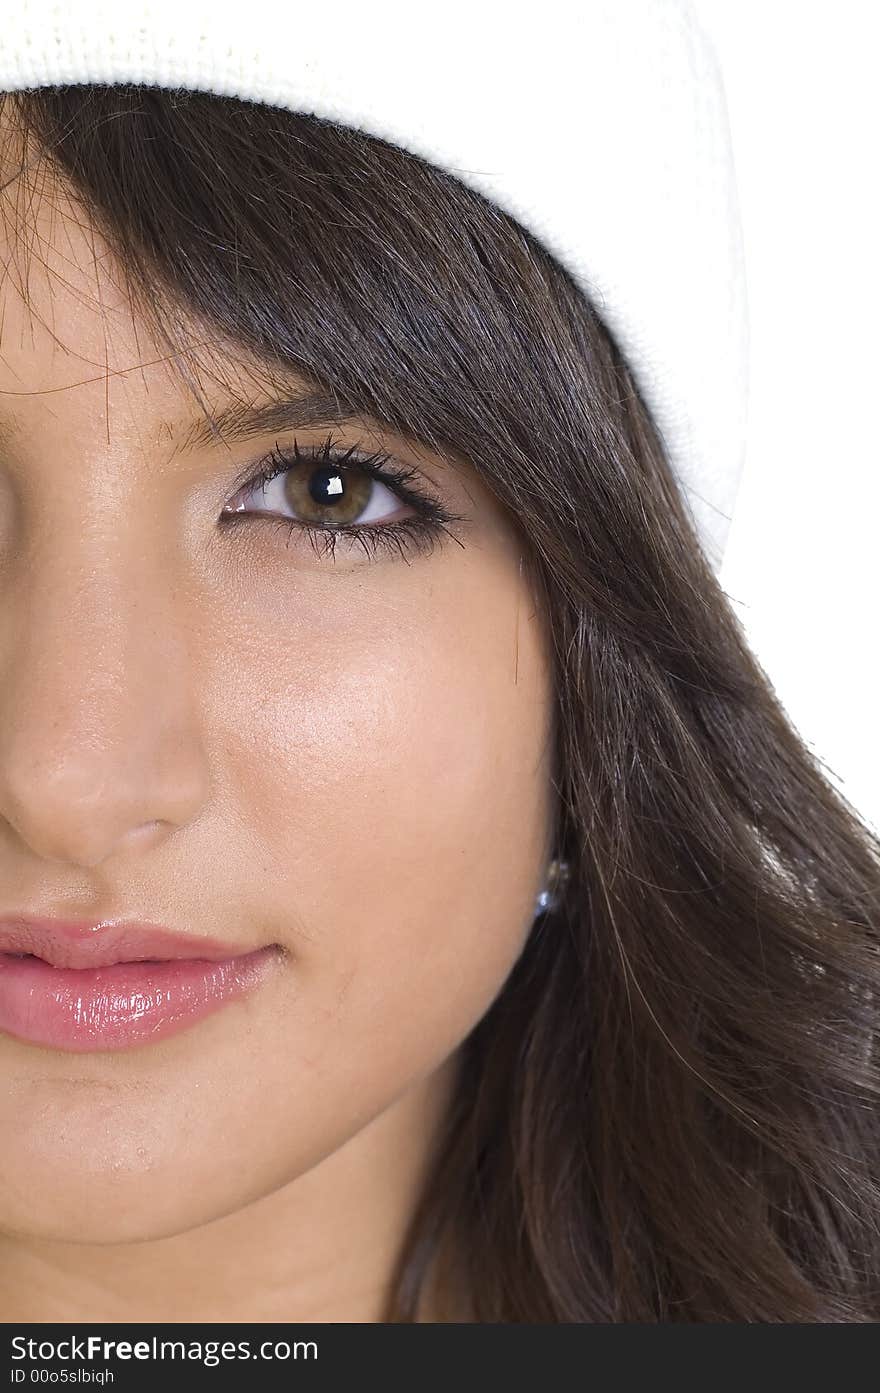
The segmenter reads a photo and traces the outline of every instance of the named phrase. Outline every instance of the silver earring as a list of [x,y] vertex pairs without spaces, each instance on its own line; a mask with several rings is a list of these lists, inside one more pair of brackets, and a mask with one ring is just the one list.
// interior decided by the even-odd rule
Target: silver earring
[[555,858],[549,864],[545,888],[537,896],[535,908],[535,916],[552,911],[559,906],[566,885],[569,879],[570,869],[569,862]]

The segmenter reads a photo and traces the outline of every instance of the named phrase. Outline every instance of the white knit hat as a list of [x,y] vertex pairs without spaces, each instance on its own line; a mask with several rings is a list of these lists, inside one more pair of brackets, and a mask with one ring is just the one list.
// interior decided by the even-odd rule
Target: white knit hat
[[546,0],[534,7],[498,0],[446,0],[433,8],[401,0],[209,0],[18,0],[6,8],[0,32],[0,91],[59,84],[132,82],[205,91],[313,113],[390,141],[453,174],[521,222],[574,277],[622,349],[660,431],[710,563],[720,570],[744,459],[747,403],[748,320],[741,227],[723,83],[711,45],[687,0]]

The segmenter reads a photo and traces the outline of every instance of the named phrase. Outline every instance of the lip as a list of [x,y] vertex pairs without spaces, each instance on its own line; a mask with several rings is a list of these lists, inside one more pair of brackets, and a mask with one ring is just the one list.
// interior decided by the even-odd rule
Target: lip
[[0,919],[0,1032],[34,1044],[71,1051],[124,1049],[162,1039],[185,1029],[256,987],[279,959],[283,950],[275,944],[255,949],[204,936],[175,932],[150,924],[119,921],[95,923],[17,915]]

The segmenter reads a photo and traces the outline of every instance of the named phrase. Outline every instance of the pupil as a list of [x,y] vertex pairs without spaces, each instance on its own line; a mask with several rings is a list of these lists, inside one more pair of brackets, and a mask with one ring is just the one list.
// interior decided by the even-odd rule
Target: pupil
[[309,483],[309,493],[313,501],[324,506],[337,500],[343,493],[344,486],[338,467],[324,467],[317,468],[312,474]]

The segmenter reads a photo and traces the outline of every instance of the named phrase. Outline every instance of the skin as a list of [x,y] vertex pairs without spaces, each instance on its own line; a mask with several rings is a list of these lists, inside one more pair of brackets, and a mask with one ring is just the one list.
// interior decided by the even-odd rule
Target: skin
[[[466,462],[446,460],[366,422],[334,432],[343,443],[390,450],[394,463],[417,466],[453,511],[466,516],[461,548],[443,535],[433,554],[367,556],[356,544],[325,557],[260,518],[269,506],[251,495],[252,521],[225,533],[219,519],[238,472],[292,433],[177,451],[184,425],[200,417],[192,396],[122,289],[110,250],[65,191],[40,192],[27,211],[31,253],[4,227],[0,326],[0,910],[94,919],[117,915],[285,952],[273,972],[247,996],[171,1038],[127,1050],[80,1053],[43,1048],[0,1034],[0,1308],[15,1321],[375,1321],[456,1080],[461,1044],[497,996],[525,943],[550,852],[550,694],[547,638],[523,581],[516,531]],[[213,410],[230,402],[229,380],[255,402],[258,367],[231,347],[199,381]],[[322,444],[327,430],[297,430],[299,445]],[[385,499],[395,519],[409,510]]]

